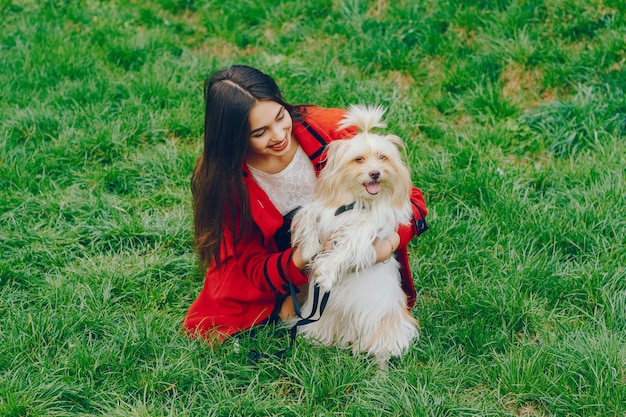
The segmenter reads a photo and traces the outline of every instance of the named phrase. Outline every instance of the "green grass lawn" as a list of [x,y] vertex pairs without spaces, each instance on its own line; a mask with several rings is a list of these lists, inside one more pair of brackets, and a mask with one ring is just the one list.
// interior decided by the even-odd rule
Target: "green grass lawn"
[[[380,416],[626,416],[626,3],[622,0],[343,0],[297,1],[238,0],[82,1],[0,0],[0,416]],[[251,349],[272,352],[289,343],[285,333],[270,329],[214,349],[180,334],[180,325],[187,308],[201,288],[203,276],[193,251],[189,180],[202,146],[203,105],[202,84],[208,73],[234,63],[253,65],[275,77],[288,101],[342,107],[355,103],[384,105],[389,128],[407,141],[414,183],[424,191],[429,209],[429,232],[410,244],[411,260],[419,296],[413,311],[423,328],[420,341],[384,375],[371,360],[299,339],[289,356],[251,363],[246,356]]]

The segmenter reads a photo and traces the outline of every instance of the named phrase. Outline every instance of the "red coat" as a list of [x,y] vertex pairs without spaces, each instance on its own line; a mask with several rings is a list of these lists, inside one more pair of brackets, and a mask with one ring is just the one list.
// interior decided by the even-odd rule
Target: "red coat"
[[[252,236],[248,239],[242,239],[233,247],[232,229],[225,227],[221,255],[221,264],[218,269],[214,263],[208,268],[202,290],[189,309],[183,324],[191,335],[216,335],[221,339],[239,331],[252,327],[268,318],[275,308],[278,293],[285,296],[289,292],[287,280],[291,280],[294,286],[305,284],[307,279],[290,259],[292,248],[279,253],[273,238],[283,222],[283,218],[264,191],[259,187],[244,163],[242,172],[249,196],[251,214],[253,219]],[[294,122],[293,133],[297,141],[311,160],[318,174],[323,165],[319,163],[327,142],[353,136],[356,132],[353,128],[343,131],[337,131],[337,123],[345,115],[345,110],[307,107],[303,123]],[[401,264],[402,286],[407,295],[409,309],[414,305],[416,295],[410,271],[406,246],[411,239],[426,230],[425,217],[427,213],[423,195],[419,189],[413,188],[411,197],[415,220],[412,225],[399,227],[400,246],[395,255]]]

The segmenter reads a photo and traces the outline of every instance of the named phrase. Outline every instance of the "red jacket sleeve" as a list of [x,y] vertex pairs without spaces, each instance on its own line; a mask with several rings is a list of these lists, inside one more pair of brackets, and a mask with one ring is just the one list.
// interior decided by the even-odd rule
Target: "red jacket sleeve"
[[224,242],[226,246],[222,252],[223,256],[223,262],[236,262],[241,272],[252,286],[264,292],[270,291],[282,294],[289,294],[289,280],[296,287],[304,284],[309,281],[296,266],[292,260],[292,248],[279,252],[273,242],[263,245],[264,238],[258,227],[253,226],[249,237],[239,240],[233,248],[232,238],[229,233],[225,233]]
[[400,225],[398,232],[400,236],[400,247],[405,247],[415,236],[419,236],[428,229],[427,223],[426,222],[427,210],[422,191],[416,187],[412,187],[410,199],[412,205],[413,217],[408,225]]

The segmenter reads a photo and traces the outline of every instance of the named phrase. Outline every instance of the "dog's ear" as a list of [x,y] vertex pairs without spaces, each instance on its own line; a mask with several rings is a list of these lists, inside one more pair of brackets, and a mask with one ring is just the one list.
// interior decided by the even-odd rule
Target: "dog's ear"
[[392,134],[383,136],[384,139],[390,142],[400,149],[401,150],[405,150],[406,146],[403,140],[398,136]]
[[395,180],[393,189],[392,187],[391,204],[395,209],[403,209],[409,198],[412,186],[411,173],[408,167],[404,163],[400,163],[396,166],[397,178]]
[[404,163],[404,159],[406,147],[403,141],[399,136],[393,135],[387,135],[381,138],[387,141],[394,146],[393,152],[395,155],[389,159],[394,165],[395,176],[394,181],[394,185],[392,189],[391,202],[392,206],[401,210],[407,202],[412,187],[411,172],[408,164]]
[[332,156],[333,154],[337,154],[339,149],[343,146],[345,146],[346,140],[335,140],[335,141],[328,143],[325,148],[321,160],[324,164],[324,168],[323,172],[327,169],[333,170],[333,168],[337,162],[337,158]]
[[337,140],[328,144],[325,150],[324,161],[325,163],[324,168],[319,175],[315,190],[315,198],[320,200],[329,206],[341,205],[351,201],[351,195],[342,184],[344,182],[344,178],[341,173],[341,168],[343,164],[342,156],[348,154],[344,149],[350,146],[352,139],[346,139],[344,140]]
[[326,145],[322,158],[322,160],[325,164],[322,173],[328,170],[333,171],[335,170],[340,158],[338,157],[343,154],[342,149],[348,146],[351,139],[340,139],[331,142]]

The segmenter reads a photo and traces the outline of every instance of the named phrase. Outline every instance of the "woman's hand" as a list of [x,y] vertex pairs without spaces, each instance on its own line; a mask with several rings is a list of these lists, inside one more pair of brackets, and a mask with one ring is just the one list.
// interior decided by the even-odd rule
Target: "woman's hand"
[[279,318],[283,321],[285,321],[289,319],[290,318],[298,316],[296,314],[294,305],[293,300],[291,296],[287,296],[283,302],[280,310],[278,313]]
[[377,239],[374,243],[375,248],[377,256],[376,259],[376,263],[388,261],[398,247],[400,243],[400,235],[396,232],[391,237],[382,239]]
[[[303,259],[302,252],[300,248],[296,246],[293,249],[292,256],[292,260],[297,268],[301,270],[305,269],[309,262]],[[325,242],[322,248],[321,253],[328,252],[332,250],[334,245],[333,238],[331,235]]]

